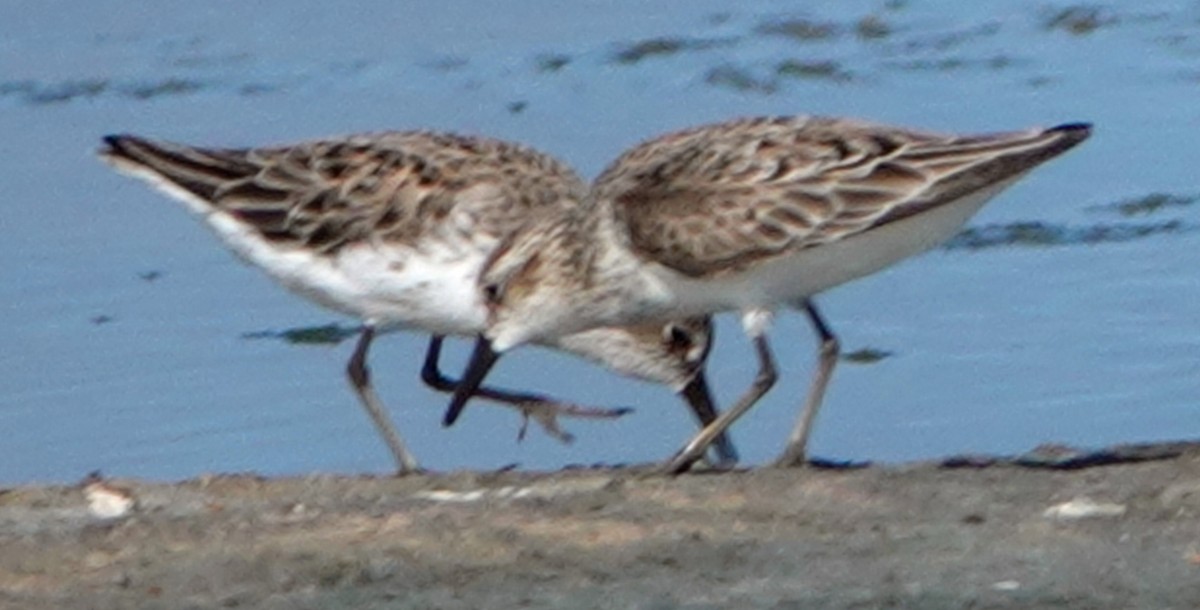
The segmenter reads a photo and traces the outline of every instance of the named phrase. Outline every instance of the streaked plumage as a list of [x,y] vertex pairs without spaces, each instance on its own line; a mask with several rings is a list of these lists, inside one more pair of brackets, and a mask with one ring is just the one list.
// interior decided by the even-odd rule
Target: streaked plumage
[[[782,305],[805,309],[821,340],[821,361],[803,412],[780,462],[803,463],[808,433],[837,358],[838,344],[809,297],[875,271],[935,246],[958,230],[986,201],[1032,169],[1086,139],[1091,127],[1080,124],[1015,132],[966,136],[942,135],[845,119],[810,117],[740,119],[671,133],[648,141],[622,154],[594,182],[589,203],[562,216],[544,219],[505,242],[481,274],[480,288],[494,300],[485,343],[476,347],[479,354],[502,352],[520,344],[598,325],[623,324],[727,311],[741,311],[745,330],[755,342],[760,362],[760,376],[733,408],[689,444],[669,466],[676,471],[684,469],[701,454],[711,438],[747,410],[775,381],[774,365],[765,337],[774,310]],[[487,365],[470,368],[457,398],[465,396]],[[457,399],[447,415],[452,420]]]
[[747,119],[679,132],[649,141],[621,155],[595,180],[595,199],[613,201],[616,218],[628,231],[632,250],[640,257],[693,278],[729,275],[781,255],[839,241],[924,212],[1009,179],[1073,145],[1072,139],[1039,130],[977,136],[945,136],[843,119],[788,117]]
[[[580,205],[588,186],[567,165],[530,148],[499,140],[422,131],[354,135],[287,146],[241,149],[202,148],[123,135],[108,137],[101,156],[118,170],[144,180],[187,205],[241,258],[266,272],[285,287],[324,306],[361,319],[365,327],[348,367],[351,382],[394,456],[401,473],[418,468],[416,462],[392,426],[372,388],[364,359],[376,329],[417,329],[435,334],[430,356],[440,350],[441,334],[473,335],[484,327],[488,308],[474,287],[481,266],[497,244],[538,214],[553,215]],[[618,329],[590,329],[584,338],[555,338],[546,342],[621,372],[683,390],[698,417],[706,423],[715,418],[701,371],[709,339],[709,321],[697,319]],[[478,396],[524,407],[542,397],[486,388]],[[731,444],[722,440],[721,460],[737,458]],[[424,375],[433,386],[448,389],[441,376]]]

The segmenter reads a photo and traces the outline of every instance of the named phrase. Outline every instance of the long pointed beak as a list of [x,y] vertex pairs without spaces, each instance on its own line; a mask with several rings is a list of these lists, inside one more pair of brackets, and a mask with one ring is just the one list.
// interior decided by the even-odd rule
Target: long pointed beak
[[448,427],[455,423],[466,404],[478,389],[489,371],[498,359],[500,355],[491,348],[490,341],[481,335],[477,341],[466,370],[459,382],[443,420],[443,426]]
[[[706,426],[716,419],[719,414],[716,408],[703,370],[701,369],[693,378],[680,392],[693,411],[702,426]],[[727,433],[723,433],[713,441],[713,446],[721,465],[732,465],[738,462],[740,458],[739,453]]]

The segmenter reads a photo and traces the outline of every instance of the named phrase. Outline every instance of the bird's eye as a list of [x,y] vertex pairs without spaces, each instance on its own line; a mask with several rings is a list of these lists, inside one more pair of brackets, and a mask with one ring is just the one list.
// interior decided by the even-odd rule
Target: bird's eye
[[667,330],[666,335],[672,347],[678,349],[688,349],[692,344],[692,337],[684,330],[675,324],[669,324]]
[[483,286],[482,288],[485,300],[490,304],[498,304],[502,295],[499,284],[492,283]]

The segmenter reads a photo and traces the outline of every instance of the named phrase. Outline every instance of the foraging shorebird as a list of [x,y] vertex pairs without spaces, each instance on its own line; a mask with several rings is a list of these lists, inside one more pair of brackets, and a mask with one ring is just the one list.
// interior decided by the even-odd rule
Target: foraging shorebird
[[[433,334],[421,378],[437,389],[450,392],[456,384],[438,373],[437,360],[444,335],[472,335],[484,329],[488,307],[474,286],[481,267],[499,242],[525,224],[533,212],[560,213],[580,204],[588,187],[567,165],[530,148],[498,140],[424,131],[356,135],[275,147],[232,149],[203,148],[123,135],[107,136],[99,156],[119,171],[145,181],[186,205],[239,257],[262,270],[286,288],[318,304],[362,320],[363,328],[346,370],[354,390],[392,454],[400,474],[417,470],[419,465],[392,424],[372,386],[366,358],[376,332],[394,329],[420,330]],[[716,418],[702,370],[710,340],[711,322],[701,317],[616,328],[596,328],[542,342],[607,366],[619,372],[669,386],[683,396],[703,425]],[[579,409],[536,395],[489,388],[472,389],[472,394],[518,407],[528,414],[580,413]],[[720,462],[737,461],[734,447],[724,436],[716,447]]]
[[445,417],[451,423],[498,355],[526,342],[539,341],[601,325],[618,325],[737,310],[757,352],[760,373],[731,409],[697,435],[665,467],[675,473],[686,469],[703,454],[706,447],[769,390],[777,376],[766,333],[779,306],[804,310],[819,338],[819,362],[801,412],[777,465],[804,464],[807,440],[838,357],[839,344],[811,297],[934,247],[951,236],[991,198],[1041,164],[1076,146],[1090,135],[1090,125],[1080,124],[977,135],[944,135],[847,119],[798,116],[741,119],[684,130],[652,139],[622,154],[594,181],[589,203],[566,214],[542,218],[502,244],[483,270],[478,283],[490,310],[488,325]]

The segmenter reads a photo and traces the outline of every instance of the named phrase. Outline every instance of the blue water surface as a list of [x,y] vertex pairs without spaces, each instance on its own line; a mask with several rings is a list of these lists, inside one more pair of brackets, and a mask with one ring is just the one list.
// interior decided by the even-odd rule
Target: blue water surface
[[[1189,199],[1200,193],[1196,165],[1200,110],[1200,4],[1162,0],[1092,7],[1067,1],[980,3],[933,0],[853,2],[712,1],[359,2],[349,6],[305,0],[226,3],[51,0],[0,6],[0,278],[0,484],[77,480],[92,469],[116,476],[174,479],[224,471],[386,473],[393,465],[342,376],[352,344],[318,348],[243,337],[258,331],[351,322],[290,295],[232,257],[176,203],[104,167],[92,156],[102,134],[126,131],[199,144],[253,145],[380,129],[437,128],[520,140],[562,157],[590,177],[621,150],[657,132],[741,115],[812,113],[847,115],[944,131],[991,131],[1084,120],[1096,123],[1094,138],[998,197],[972,225],[1032,221],[1068,226],[1179,220],[1182,230],[1122,242],[936,251],[824,295],[818,301],[848,350],[870,348],[892,353],[876,364],[843,364],[837,372],[812,443],[816,455],[897,462],[963,452],[1017,452],[1048,441],[1091,445],[1200,436],[1200,237],[1190,230],[1200,206],[1182,205],[1124,217],[1111,204],[1160,192]],[[529,348],[503,361],[495,382],[598,404],[636,404],[639,411],[619,422],[565,421],[578,440],[566,447],[535,431],[522,443],[515,442],[519,419],[504,408],[472,408],[454,429],[439,426],[445,398],[424,388],[416,377],[425,338],[399,333],[378,340],[372,356],[377,386],[415,452],[431,468],[554,468],[573,463],[651,462],[670,455],[695,427],[683,405],[665,389],[627,380],[556,354]],[[780,450],[811,373],[815,340],[801,316],[782,315],[772,335],[783,377],[774,390],[733,433],[748,463],[763,462]],[[722,319],[709,374],[725,405],[754,377],[755,360],[734,319]],[[458,341],[446,369],[461,369],[468,342]]]

